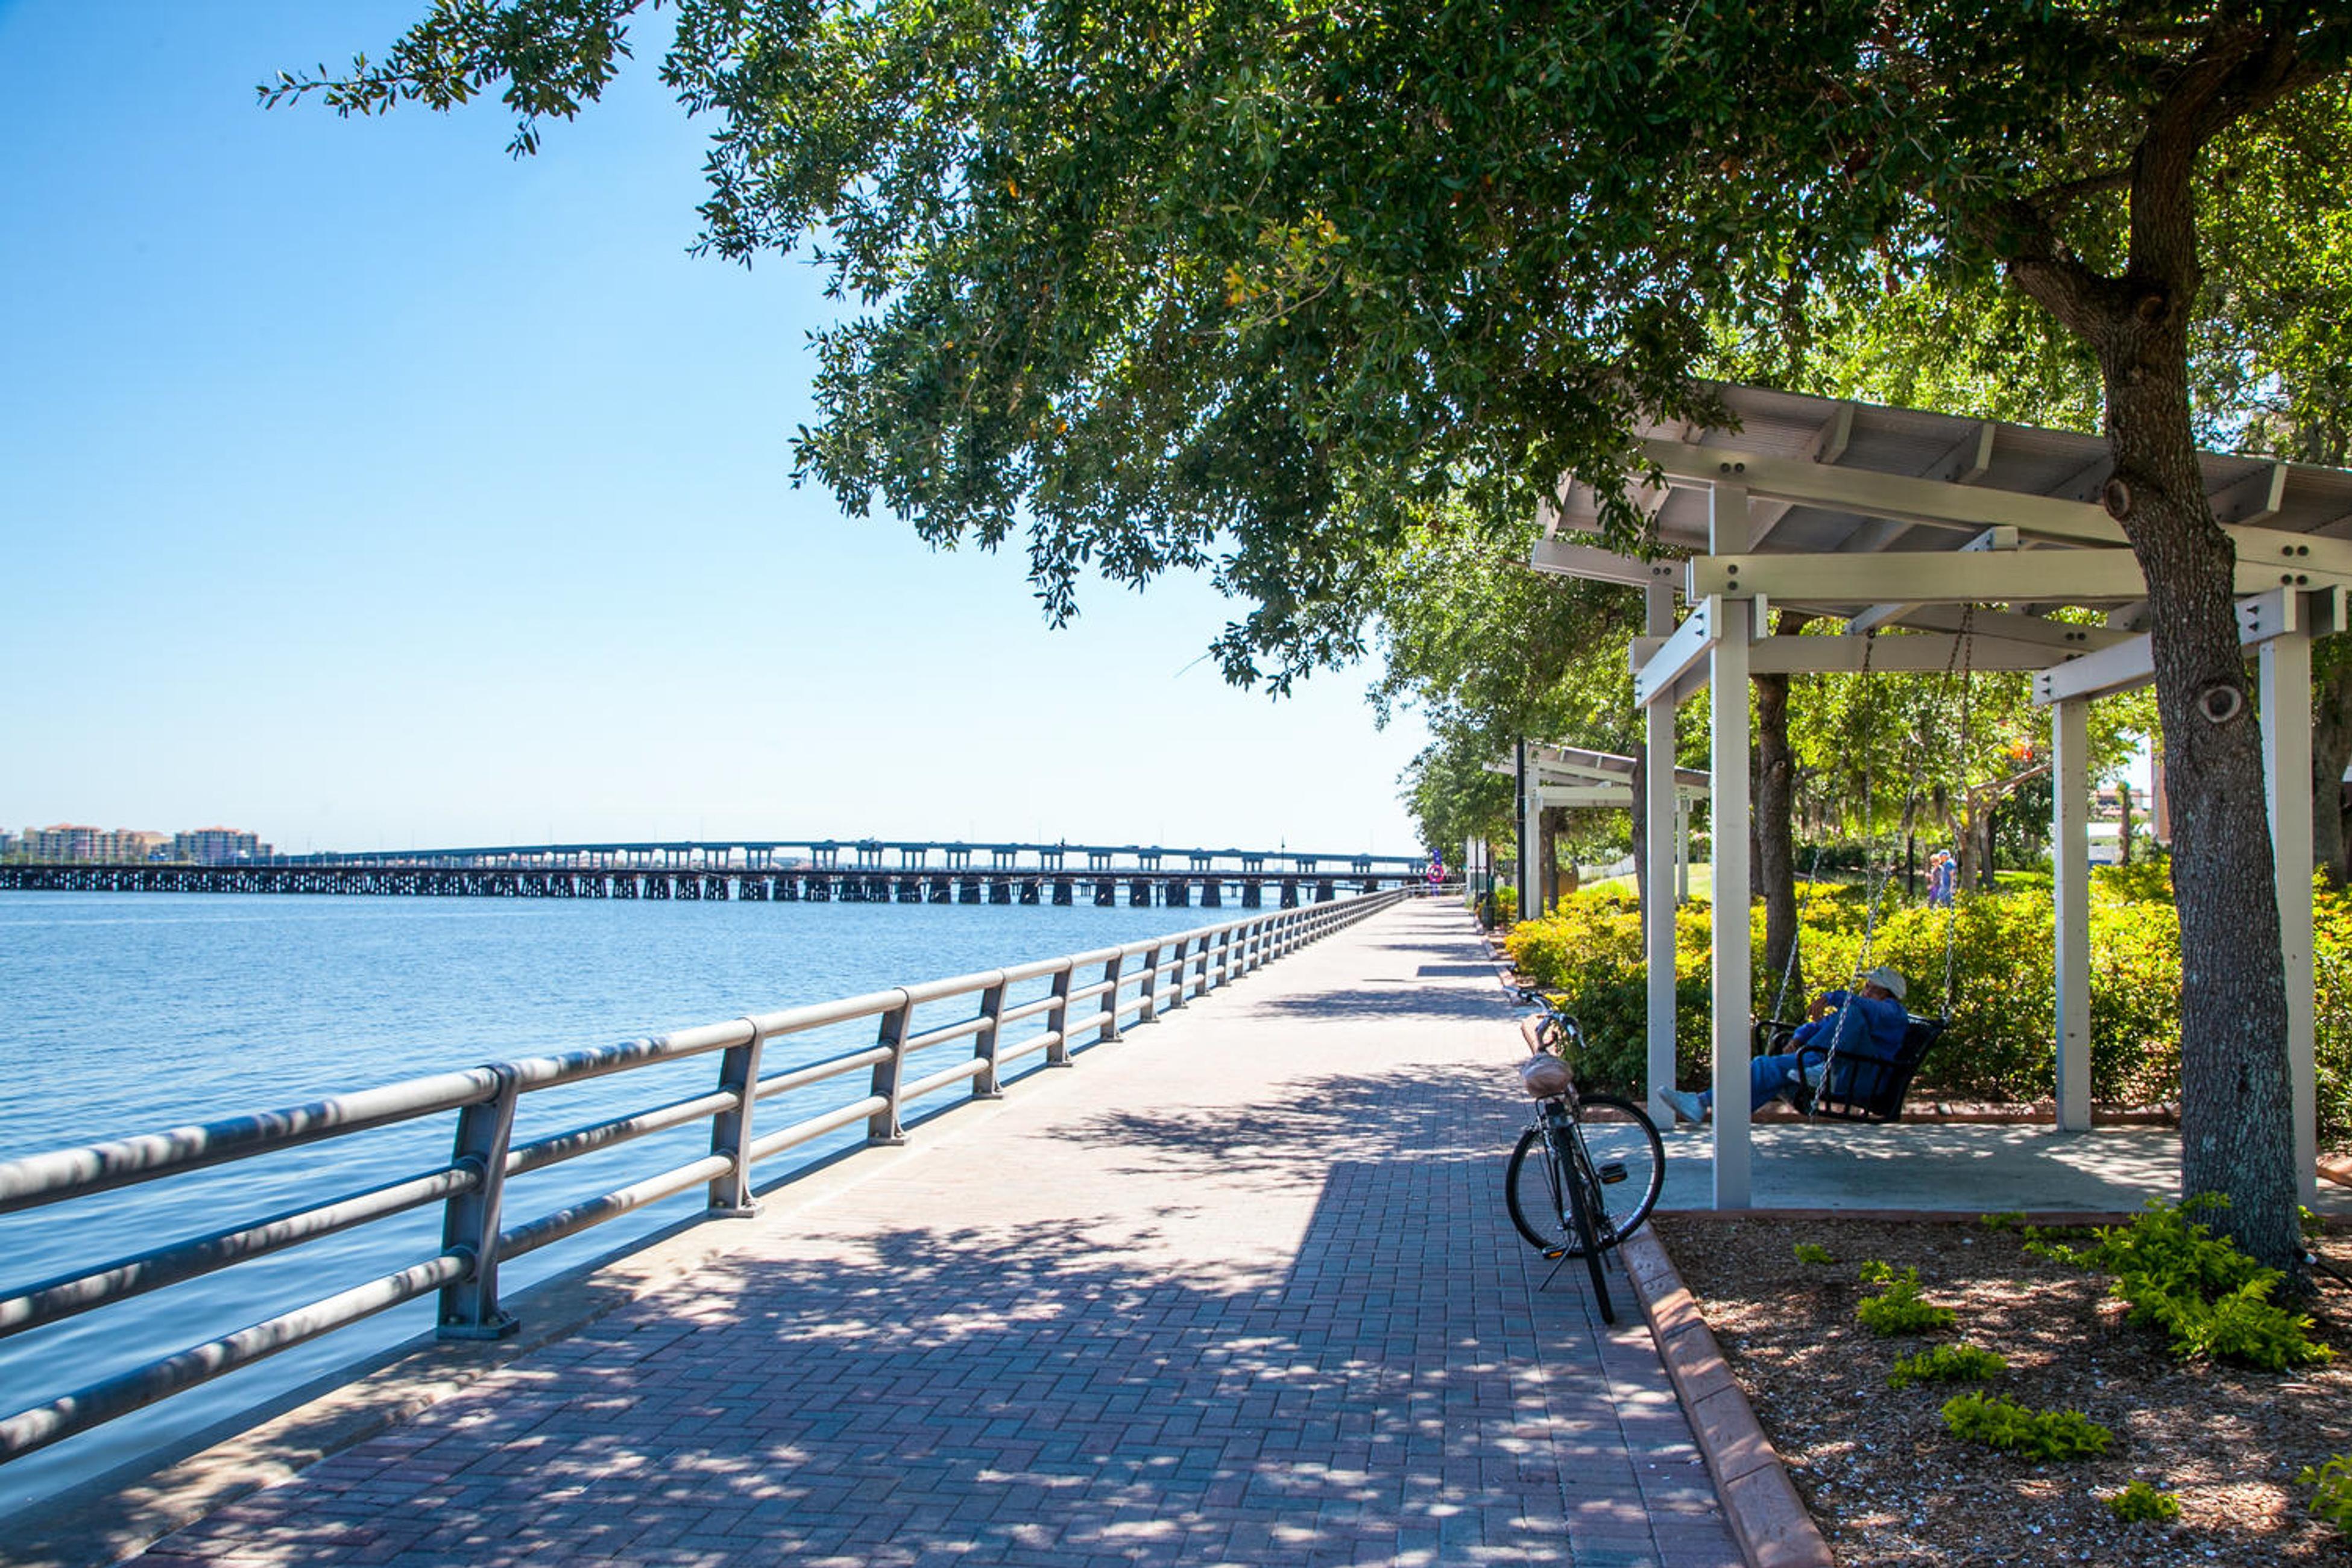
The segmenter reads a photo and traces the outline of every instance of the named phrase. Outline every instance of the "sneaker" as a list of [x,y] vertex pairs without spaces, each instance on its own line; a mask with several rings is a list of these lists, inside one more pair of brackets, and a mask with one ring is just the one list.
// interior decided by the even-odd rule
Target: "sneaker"
[[1663,1088],[1657,1092],[1658,1099],[1674,1113],[1676,1122],[1704,1123],[1708,1118],[1708,1110],[1696,1092]]

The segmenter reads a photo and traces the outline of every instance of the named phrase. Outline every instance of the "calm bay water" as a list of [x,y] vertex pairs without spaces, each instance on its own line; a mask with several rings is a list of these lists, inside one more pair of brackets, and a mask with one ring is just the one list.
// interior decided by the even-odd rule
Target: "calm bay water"
[[[609,1043],[686,1026],[1098,947],[1234,916],[1240,911],[1126,908],[0,893],[0,1160],[302,1102],[428,1072]],[[411,1262],[438,1250],[437,1205],[0,1342],[0,1414],[7,1414]],[[446,1162],[454,1117],[446,1114],[71,1205],[71,1211],[0,1215],[0,1288],[13,1289],[189,1236],[328,1199]],[[0,1514],[430,1327],[429,1296],[0,1469]],[[708,1146],[699,1123],[517,1179],[507,1198],[508,1225],[689,1160]],[[709,1090],[719,1068],[712,1055],[525,1097],[517,1142]],[[501,1276],[509,1291],[695,1213],[703,1198],[698,1187],[514,1262]],[[771,1044],[762,1065],[768,1073],[870,1042],[872,1021]],[[761,1103],[758,1125],[771,1131],[863,1092],[841,1081]],[[761,1181],[862,1137],[862,1126],[760,1167]],[[917,1017],[918,1029],[971,1016],[969,1002]]]

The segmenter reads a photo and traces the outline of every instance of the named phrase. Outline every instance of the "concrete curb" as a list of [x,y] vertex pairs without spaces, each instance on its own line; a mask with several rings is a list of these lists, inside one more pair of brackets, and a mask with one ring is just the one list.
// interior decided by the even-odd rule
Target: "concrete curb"
[[1654,1232],[1645,1226],[1618,1249],[1725,1511],[1727,1524],[1749,1568],[1835,1568],[1829,1548],[1720,1354],[1719,1346]]

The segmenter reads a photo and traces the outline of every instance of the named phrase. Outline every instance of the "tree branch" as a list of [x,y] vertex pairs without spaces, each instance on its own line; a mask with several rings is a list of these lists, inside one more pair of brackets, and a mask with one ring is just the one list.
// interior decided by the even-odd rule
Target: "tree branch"
[[2126,165],[2105,170],[2048,186],[2021,197],[2021,204],[2045,215],[2060,205],[2108,191],[2127,188],[2132,179],[2132,170]]

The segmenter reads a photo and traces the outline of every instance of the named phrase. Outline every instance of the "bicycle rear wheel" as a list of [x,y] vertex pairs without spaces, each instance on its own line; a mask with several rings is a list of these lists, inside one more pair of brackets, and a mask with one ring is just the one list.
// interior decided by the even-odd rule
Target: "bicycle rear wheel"
[[[1645,1221],[1659,1197],[1664,1176],[1664,1146],[1655,1127],[1639,1107],[1616,1097],[1594,1095],[1580,1099],[1578,1120],[1569,1127],[1567,1135],[1578,1141],[1592,1176],[1598,1197],[1591,1202],[1595,1243],[1603,1249],[1616,1245]],[[1572,1224],[1565,1174],[1552,1158],[1541,1124],[1524,1132],[1506,1167],[1507,1202],[1516,1228],[1533,1247],[1580,1256],[1586,1246]]]

